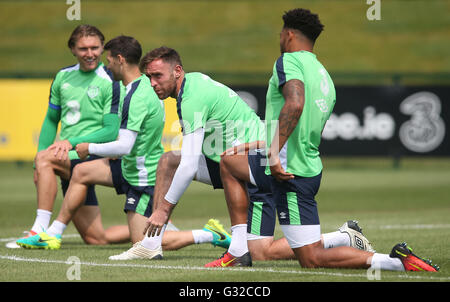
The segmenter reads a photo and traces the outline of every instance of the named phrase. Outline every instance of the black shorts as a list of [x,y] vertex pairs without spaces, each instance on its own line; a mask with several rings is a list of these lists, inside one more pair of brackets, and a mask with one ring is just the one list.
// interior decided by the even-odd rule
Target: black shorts
[[206,163],[210,178],[212,184],[214,189],[223,189],[223,185],[221,180],[220,171],[220,165],[219,163],[212,160],[206,156],[205,157]]
[[266,157],[262,152],[258,151],[256,152],[250,152],[248,156],[248,162],[254,181],[255,179],[256,187],[252,184],[247,184],[247,188],[249,195],[248,220],[247,223],[247,233],[259,236],[273,236],[276,222],[276,207],[271,190],[271,180],[272,176],[265,175],[265,165]]
[[131,211],[142,215],[146,217],[150,217],[152,213],[153,201],[154,190],[154,186],[133,186],[129,184],[127,180],[123,177],[120,159],[110,159],[109,162],[112,175],[113,183],[115,189],[118,194],[126,194],[126,199],[124,209],[125,212]]
[[316,225],[320,224],[316,200],[314,199],[319,189],[322,175],[321,173],[313,177],[305,177],[295,176],[295,178],[288,181],[279,182],[272,178],[272,191],[276,205],[280,225]]
[[[98,202],[95,191],[95,185],[92,185],[88,187],[87,193],[84,205],[97,206],[98,206]],[[95,160],[100,158],[102,158],[94,155],[90,155],[86,160],[75,159],[71,160],[70,174],[71,176],[74,168],[77,164],[89,161]],[[61,184],[63,195],[64,197],[66,193],[69,186],[70,180],[71,179],[67,180],[61,178]]]

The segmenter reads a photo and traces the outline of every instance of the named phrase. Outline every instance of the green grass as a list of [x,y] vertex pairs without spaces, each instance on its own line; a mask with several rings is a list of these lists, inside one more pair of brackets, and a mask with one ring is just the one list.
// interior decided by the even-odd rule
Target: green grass
[[[391,272],[381,271],[381,281],[450,281],[450,276],[448,252],[450,245],[450,159],[403,159],[398,168],[393,168],[391,159],[345,158],[324,158],[325,168],[320,192],[317,197],[323,233],[333,231],[348,219],[358,219],[365,233],[378,252],[389,253],[394,244],[404,241],[408,242],[417,254],[431,259],[442,268],[438,273]],[[368,281],[365,270],[341,269],[303,269],[294,260],[270,261],[255,261],[253,268],[243,269],[205,270],[201,266],[223,254],[223,249],[206,244],[190,246],[177,251],[165,251],[163,261],[140,261],[120,262],[125,266],[112,266],[118,264],[108,260],[108,256],[119,253],[129,248],[129,244],[98,246],[85,245],[79,237],[70,236],[63,240],[63,248],[58,251],[26,250],[22,249],[9,250],[4,246],[5,238],[16,237],[29,227],[34,218],[36,204],[31,164],[0,163],[0,228],[2,232],[0,250],[0,281],[67,281],[66,273],[70,265],[65,263],[70,256],[77,256],[81,261],[81,281],[187,281],[191,282],[278,281],[282,282],[301,281]],[[193,182],[173,213],[173,222],[181,229],[201,228],[210,217],[219,218],[228,229],[230,224],[222,191]],[[126,217],[122,210],[124,198],[116,195],[113,189],[97,186],[104,227],[126,223]],[[76,234],[74,227],[70,225],[64,234]],[[62,195],[58,195],[55,212],[59,209]],[[278,226],[275,237],[283,236]]]

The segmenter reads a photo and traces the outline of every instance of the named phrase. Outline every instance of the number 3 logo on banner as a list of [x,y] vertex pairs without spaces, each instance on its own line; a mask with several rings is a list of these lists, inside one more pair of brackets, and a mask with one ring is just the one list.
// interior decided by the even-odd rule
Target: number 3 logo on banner
[[401,113],[412,116],[410,120],[402,124],[399,131],[400,140],[406,148],[412,151],[420,153],[430,152],[438,147],[443,141],[445,134],[445,124],[440,116],[441,110],[441,102],[438,96],[430,92],[418,92],[406,98],[400,105],[400,109]]

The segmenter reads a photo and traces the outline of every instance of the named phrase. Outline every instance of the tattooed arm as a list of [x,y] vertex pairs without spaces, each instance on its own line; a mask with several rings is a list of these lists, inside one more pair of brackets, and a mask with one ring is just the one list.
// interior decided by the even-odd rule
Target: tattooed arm
[[302,81],[293,79],[285,83],[282,89],[282,93],[285,100],[285,103],[280,112],[278,119],[278,125],[275,132],[269,152],[270,165],[271,173],[277,180],[282,181],[294,178],[294,175],[290,173],[286,173],[282,167],[278,156],[281,149],[285,144],[297,125],[303,110],[305,98],[304,95],[304,85]]

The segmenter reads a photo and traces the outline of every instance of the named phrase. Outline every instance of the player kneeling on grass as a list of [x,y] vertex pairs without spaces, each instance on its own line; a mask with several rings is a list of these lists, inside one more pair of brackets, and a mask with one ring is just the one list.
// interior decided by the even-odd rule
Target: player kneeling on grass
[[[221,258],[205,265],[209,267],[222,266],[224,262],[227,266],[247,266],[251,265],[242,251],[249,251],[252,260],[266,260],[295,259],[295,256],[285,237],[274,241],[274,235],[276,220],[276,206],[271,192],[270,177],[264,173],[265,169],[265,157],[262,152],[264,141],[259,141],[246,144],[242,144],[222,152],[220,164],[220,174],[224,188],[227,205],[230,209],[231,220],[244,231],[233,235],[229,250]],[[350,246],[362,250],[375,252],[372,246],[363,233],[357,221],[350,220],[343,224],[336,232],[321,234],[321,244],[325,249],[340,246]],[[248,203],[248,212],[245,211],[245,207]]]
[[[335,268],[374,268],[388,270],[414,270],[437,271],[438,267],[414,255],[406,243],[394,245],[390,255],[371,252],[345,246],[325,249],[322,242],[317,205],[315,198],[320,186],[322,171],[322,163],[318,152],[323,129],[333,110],[336,100],[335,88],[330,76],[324,67],[317,59],[313,51],[314,42],[323,29],[318,16],[305,9],[293,9],[283,15],[284,25],[280,34],[280,44],[281,56],[275,61],[266,99],[266,143],[267,151],[265,169],[265,175],[269,176],[271,190],[276,206],[280,225],[290,247],[302,267],[314,268],[318,267]],[[236,202],[233,208],[242,210],[235,216],[244,221],[246,200],[239,198],[227,198],[228,205]],[[240,262],[234,254],[235,261],[227,252],[223,257],[210,265],[218,267],[217,263]],[[246,242],[245,236],[237,236],[233,233],[232,241]],[[230,188],[226,194],[236,194]],[[235,244],[231,242],[230,248]]]
[[[140,258],[151,259],[162,259],[162,247],[150,253],[145,247],[141,246],[141,242],[147,218],[151,215],[157,164],[163,151],[161,140],[164,123],[164,108],[154,91],[147,76],[141,74],[138,65],[142,52],[139,42],[132,37],[120,36],[113,39],[106,44],[108,67],[111,71],[115,80],[122,81],[120,101],[120,110],[122,117],[118,140],[110,143],[98,144],[81,143],[76,146],[76,150],[82,160],[89,155],[96,155],[104,157],[121,157],[121,159],[112,159],[104,158],[90,161],[79,165],[74,169],[72,178],[59,215],[47,231],[16,241],[21,246],[27,248],[59,249],[61,244],[61,235],[81,205],[85,198],[88,186],[94,184],[115,187],[118,194],[126,194],[125,211],[127,215],[129,228],[133,247],[124,253],[109,258],[113,260],[124,260]],[[162,243],[165,249],[177,249],[195,243],[209,242],[227,248],[230,241],[230,237],[217,220],[210,220],[202,230],[186,231],[168,231]]]
[[[217,142],[222,140],[226,146],[238,145],[240,140],[250,142],[264,133],[264,125],[254,111],[233,91],[224,85],[215,81],[202,73],[189,73],[185,74],[178,53],[173,49],[166,47],[160,47],[149,52],[141,61],[141,69],[151,77],[152,85],[161,99],[171,96],[177,98],[178,114],[183,126],[183,141],[181,154],[174,152],[168,152],[162,155],[158,164],[155,194],[155,212],[149,220],[149,226],[154,223],[157,227],[152,229],[159,235],[144,239],[145,243],[154,241],[154,249],[158,247],[158,239],[164,231],[164,225],[180,197],[192,180],[211,185],[214,189],[223,188],[219,163],[223,148],[222,144]],[[246,244],[231,246],[228,250],[240,257],[239,263],[245,265],[251,265],[251,258],[250,253],[259,260],[285,259],[295,257],[285,239],[275,243],[282,242],[281,249],[264,247],[264,252],[258,250],[262,245],[252,245],[253,249],[249,251]],[[270,197],[268,192],[262,192],[256,186],[249,192],[252,200],[266,199]],[[236,234],[246,234],[246,228],[235,224],[234,217],[230,214],[232,226],[232,237]],[[339,244],[346,244],[350,239],[349,235],[344,231],[338,235],[344,238]],[[212,148],[207,142],[216,141],[216,148]],[[254,241],[267,243],[270,239],[266,238]],[[225,134],[225,137],[216,137],[216,133]],[[264,258],[258,257],[266,251]],[[243,210],[248,207],[244,203]],[[229,211],[235,211],[230,206]],[[152,223],[153,218],[158,219]]]

